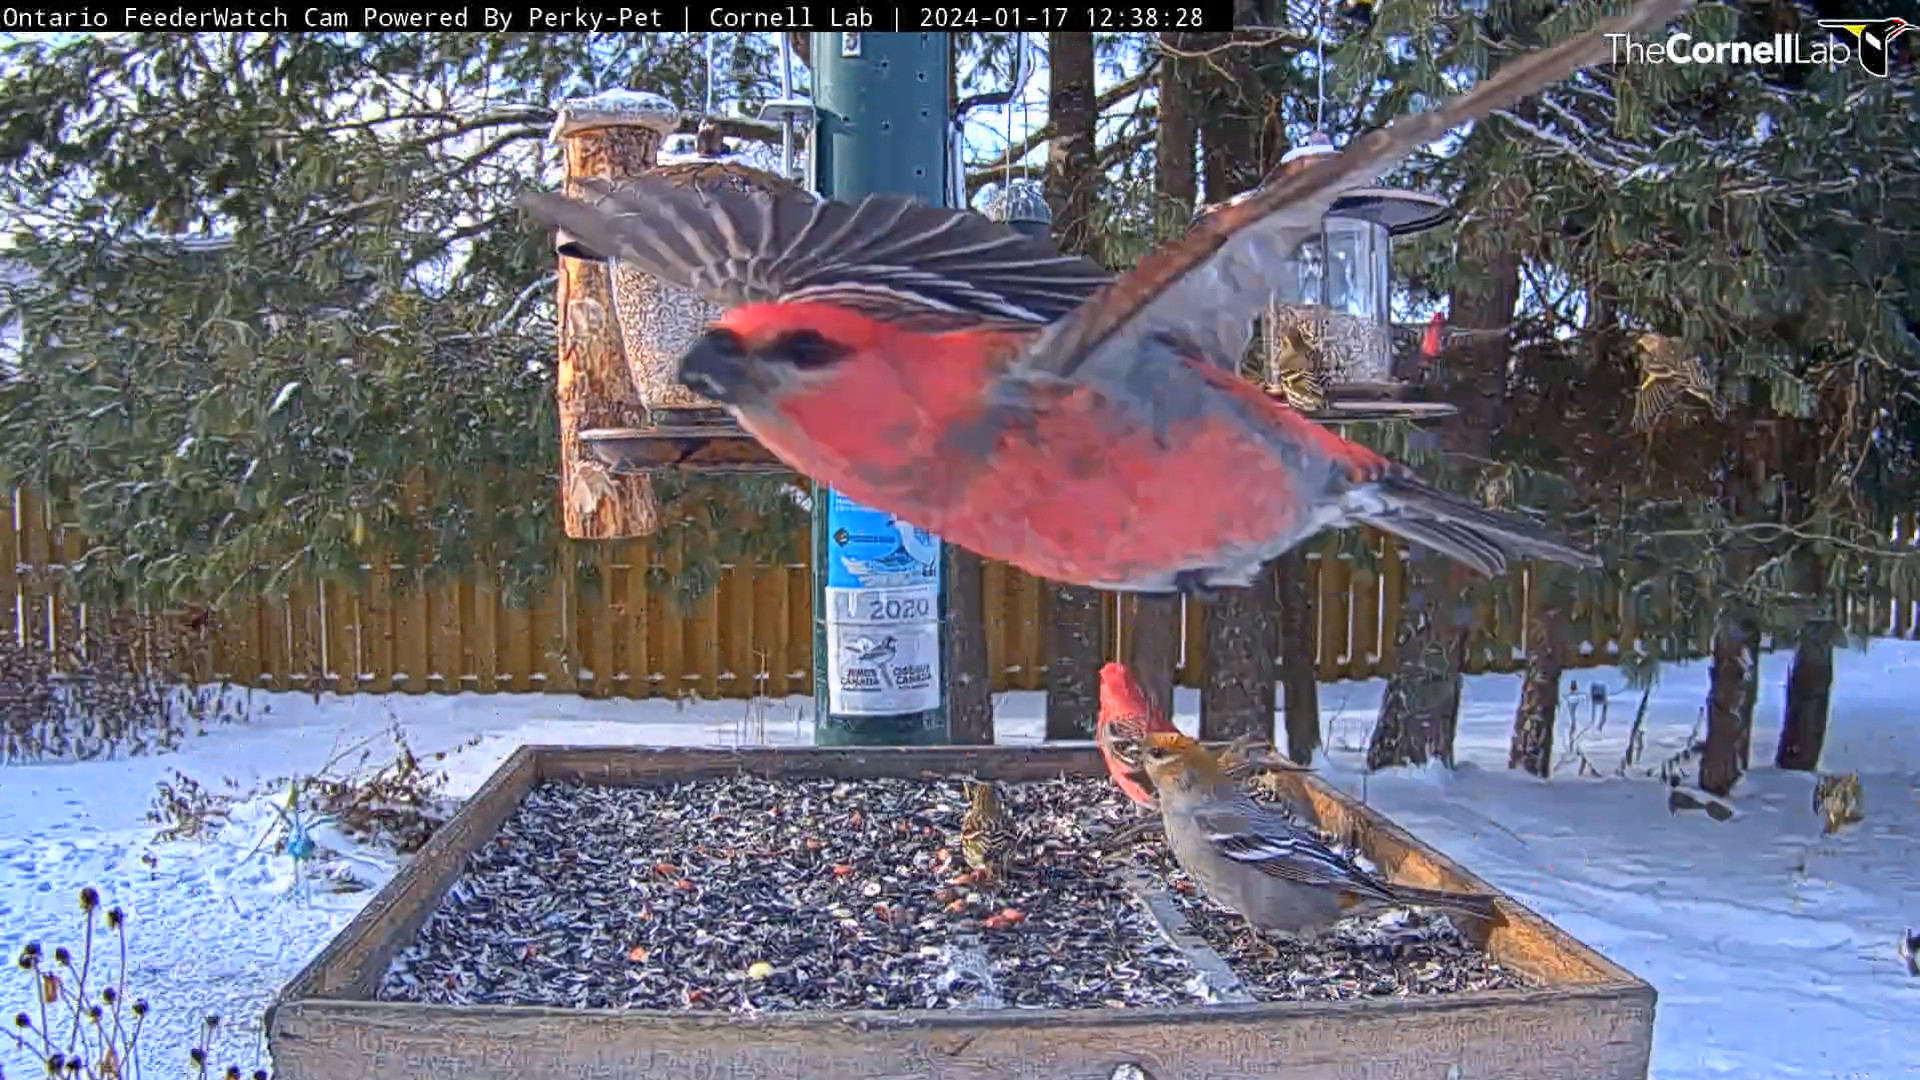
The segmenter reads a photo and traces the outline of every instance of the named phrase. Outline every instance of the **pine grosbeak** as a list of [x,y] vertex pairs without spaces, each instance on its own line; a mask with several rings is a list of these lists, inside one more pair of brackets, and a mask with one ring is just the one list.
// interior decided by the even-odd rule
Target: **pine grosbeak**
[[[1133,803],[1150,808],[1156,805],[1151,783],[1140,757],[1143,740],[1150,734],[1183,736],[1171,721],[1148,701],[1144,692],[1125,665],[1110,661],[1101,670],[1100,708],[1096,728],[1096,740],[1111,778]],[[1227,774],[1238,777],[1260,767],[1302,772],[1305,768],[1272,753],[1270,745],[1249,735],[1240,736],[1222,750],[1216,759]]]
[[1415,149],[1608,55],[1608,36],[1653,28],[1679,12],[1687,0],[1646,0],[1635,10],[1558,46],[1509,61],[1469,93],[1401,119],[1207,214],[1181,238],[1112,280],[1096,265],[966,211],[922,206],[900,196],[874,195],[853,206],[797,192],[755,194],[681,187],[659,178],[583,182],[591,202],[545,192],[522,199],[531,214],[574,235],[577,246],[695,292],[728,310],[678,362],[681,383],[727,407],[745,430],[786,464],[856,500],[1045,579],[1118,591],[1208,595],[1215,586],[1250,584],[1262,564],[1327,528],[1369,525],[1431,548],[1491,576],[1520,556],[1594,567],[1598,561],[1530,522],[1432,488],[1402,467],[1313,423],[1233,374],[1274,294],[1295,273],[1294,252],[1322,234],[1324,216],[1341,195],[1384,174]]
[[1253,800],[1200,746],[1183,737],[1149,735],[1144,742],[1143,761],[1158,794],[1165,832],[1176,861],[1211,899],[1238,912],[1260,930],[1289,935],[1311,935],[1327,929],[1342,918],[1373,907],[1401,905],[1438,908],[1487,920],[1497,913],[1491,896],[1456,894],[1392,884],[1370,874],[1320,841],[1310,829],[1285,813]]

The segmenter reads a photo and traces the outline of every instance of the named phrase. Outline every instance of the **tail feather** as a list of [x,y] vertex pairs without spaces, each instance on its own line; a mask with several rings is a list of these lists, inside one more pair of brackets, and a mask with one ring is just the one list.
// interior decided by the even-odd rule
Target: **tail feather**
[[1491,895],[1445,892],[1395,884],[1389,887],[1396,902],[1413,906],[1428,907],[1469,916],[1481,921],[1494,921],[1498,916],[1496,901]]
[[1428,546],[1490,578],[1501,574],[1513,558],[1537,558],[1581,568],[1598,568],[1602,561],[1593,554],[1570,545],[1556,534],[1520,517],[1491,510],[1428,485],[1410,476],[1388,475],[1372,485],[1386,505],[1384,509],[1359,516],[1362,522],[1411,542]]

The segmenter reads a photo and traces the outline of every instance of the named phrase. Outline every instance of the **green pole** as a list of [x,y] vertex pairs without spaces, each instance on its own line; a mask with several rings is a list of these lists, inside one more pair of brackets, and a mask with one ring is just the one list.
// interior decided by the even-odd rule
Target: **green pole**
[[[915,527],[816,484],[812,507],[816,744],[821,745],[940,745],[950,741],[945,697],[946,613],[942,541]],[[816,128],[811,157],[815,189],[825,196],[849,201],[873,193],[905,194],[931,205],[945,204],[948,159],[950,41],[944,33],[812,33],[810,55]]]

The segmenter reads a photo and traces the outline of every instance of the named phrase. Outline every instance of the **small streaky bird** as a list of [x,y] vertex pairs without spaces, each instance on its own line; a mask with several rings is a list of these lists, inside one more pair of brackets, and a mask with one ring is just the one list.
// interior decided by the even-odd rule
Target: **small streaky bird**
[[1312,412],[1325,408],[1328,401],[1328,383],[1320,367],[1323,357],[1307,340],[1299,325],[1288,325],[1276,329],[1275,350],[1278,362],[1274,374],[1290,408],[1303,412]]
[[996,881],[1004,879],[1011,864],[1017,837],[1013,823],[1001,800],[996,786],[990,781],[966,780],[963,785],[969,804],[961,823],[960,845],[963,859],[978,881]]
[[544,192],[522,197],[533,216],[572,235],[580,249],[639,269],[727,310],[678,362],[680,383],[727,408],[747,432],[787,465],[855,500],[1042,578],[1114,591],[1209,596],[1217,586],[1249,586],[1264,563],[1327,529],[1368,525],[1431,548],[1491,577],[1522,557],[1593,568],[1599,560],[1530,521],[1429,486],[1403,466],[1321,427],[1234,374],[1302,242],[1318,236],[1337,197],[1388,172],[1416,149],[1609,55],[1613,36],[1650,33],[1683,10],[1689,0],[1648,1],[1553,48],[1513,58],[1467,93],[1405,117],[1219,207],[1116,279],[1094,264],[966,210],[926,207],[900,195],[872,195],[851,206],[798,191],[753,193],[680,187],[659,178],[581,182],[585,200]]
[[1633,415],[1630,422],[1633,430],[1644,434],[1653,430],[1682,403],[1689,399],[1704,405],[1718,418],[1726,417],[1726,406],[1716,394],[1714,385],[1697,358],[1684,353],[1682,342],[1648,334],[1641,336],[1636,346],[1641,379],[1635,391]]

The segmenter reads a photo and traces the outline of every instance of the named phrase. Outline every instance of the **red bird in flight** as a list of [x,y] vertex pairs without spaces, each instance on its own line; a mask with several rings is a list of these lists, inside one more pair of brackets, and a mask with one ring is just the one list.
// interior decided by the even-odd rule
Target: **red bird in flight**
[[1682,10],[1686,0],[1648,0],[1633,12],[1556,47],[1512,60],[1469,93],[1355,140],[1344,150],[1222,205],[1120,278],[969,211],[921,206],[901,196],[873,195],[852,206],[797,192],[770,194],[679,187],[660,179],[586,183],[591,202],[543,192],[522,199],[536,218],[572,233],[579,245],[731,307],[679,362],[680,382],[727,407],[746,430],[789,466],[859,501],[1046,579],[1118,591],[1208,595],[1215,586],[1248,585],[1264,563],[1325,529],[1368,525],[1433,548],[1491,577],[1519,556],[1594,567],[1599,561],[1533,524],[1433,488],[1402,467],[1313,423],[1233,374],[1298,244],[1315,236],[1337,195],[1379,177],[1416,148],[1609,54],[1607,35],[1650,30]]

